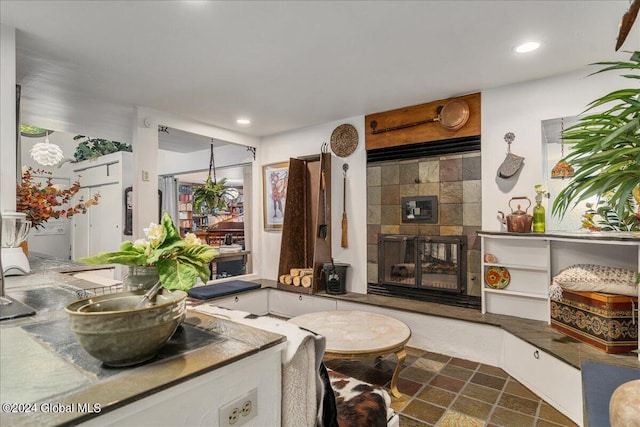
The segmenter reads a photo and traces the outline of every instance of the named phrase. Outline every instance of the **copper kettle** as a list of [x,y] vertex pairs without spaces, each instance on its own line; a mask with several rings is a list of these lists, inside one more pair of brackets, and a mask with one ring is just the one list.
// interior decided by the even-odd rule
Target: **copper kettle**
[[[505,220],[505,216],[502,211],[498,211],[501,216],[501,220],[503,224],[506,224],[508,232],[525,233],[531,232],[533,216],[527,213],[528,208],[531,206],[531,200],[525,196],[513,197],[509,202],[509,206],[511,210],[511,214],[507,215]],[[511,205],[512,201],[521,199],[529,201],[529,203],[526,209],[523,211],[520,204],[517,205],[517,210],[514,212]]]

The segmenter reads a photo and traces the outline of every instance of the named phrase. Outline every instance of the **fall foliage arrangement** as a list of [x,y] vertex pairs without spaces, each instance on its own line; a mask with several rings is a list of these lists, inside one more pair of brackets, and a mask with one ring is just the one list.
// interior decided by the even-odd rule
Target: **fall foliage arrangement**
[[81,187],[79,181],[75,181],[70,188],[62,188],[58,185],[52,183],[51,176],[44,182],[34,182],[35,175],[51,175],[51,172],[39,169],[34,170],[31,166],[23,170],[21,182],[17,186],[17,197],[16,201],[17,211],[27,214],[27,220],[31,221],[33,227],[37,229],[51,218],[70,217],[79,213],[85,214],[87,209],[91,206],[98,204],[100,195],[98,193],[86,201],[81,197],[76,204],[70,204]]

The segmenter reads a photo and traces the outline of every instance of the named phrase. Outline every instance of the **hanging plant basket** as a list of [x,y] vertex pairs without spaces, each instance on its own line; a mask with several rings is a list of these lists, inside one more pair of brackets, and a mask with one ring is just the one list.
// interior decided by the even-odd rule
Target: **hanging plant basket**
[[219,181],[213,180],[210,175],[205,182],[204,186],[198,187],[194,190],[193,197],[193,203],[194,211],[199,214],[211,213],[214,209],[223,209],[227,207],[227,199],[224,197],[227,195],[227,191],[224,186],[227,180],[224,178]]
[[215,174],[215,165],[213,149],[212,143],[210,150],[209,174],[203,186],[195,188],[193,194],[193,207],[195,212],[199,214],[204,214],[211,213],[215,210],[226,209],[228,202],[237,196],[230,188],[225,188],[226,181],[226,177],[218,181]]

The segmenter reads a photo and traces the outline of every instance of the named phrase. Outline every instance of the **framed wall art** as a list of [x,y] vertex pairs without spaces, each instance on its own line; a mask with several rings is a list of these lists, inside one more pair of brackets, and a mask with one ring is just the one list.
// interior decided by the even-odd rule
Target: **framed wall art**
[[283,226],[285,208],[287,192],[289,166],[288,162],[283,162],[279,163],[269,164],[263,166],[263,188],[264,200],[263,204],[264,222],[264,227],[266,231],[275,230],[281,230]]

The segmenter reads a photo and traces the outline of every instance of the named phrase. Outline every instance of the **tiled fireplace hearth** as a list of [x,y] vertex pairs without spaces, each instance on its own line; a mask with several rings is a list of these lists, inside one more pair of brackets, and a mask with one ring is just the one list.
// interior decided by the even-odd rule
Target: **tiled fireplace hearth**
[[[473,151],[456,154],[426,156],[407,160],[369,161],[367,169],[367,183],[368,293],[431,301],[454,305],[479,308],[482,282],[480,255],[480,240],[475,233],[481,229],[481,192],[480,151]],[[431,200],[437,212],[426,214],[407,200]]]

